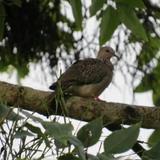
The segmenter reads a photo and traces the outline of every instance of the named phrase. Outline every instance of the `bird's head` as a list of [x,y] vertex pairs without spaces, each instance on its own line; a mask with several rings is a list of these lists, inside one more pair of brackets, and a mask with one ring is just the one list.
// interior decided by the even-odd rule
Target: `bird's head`
[[98,53],[97,58],[105,62],[106,61],[110,60],[110,58],[112,58],[114,56],[118,58],[118,57],[119,56],[115,55],[115,51],[110,47],[108,46],[107,46],[100,48],[100,49]]

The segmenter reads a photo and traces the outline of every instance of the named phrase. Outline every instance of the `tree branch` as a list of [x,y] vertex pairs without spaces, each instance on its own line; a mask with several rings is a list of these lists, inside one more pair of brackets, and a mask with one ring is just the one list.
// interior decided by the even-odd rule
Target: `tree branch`
[[[67,108],[68,114],[67,116],[79,120],[90,121],[98,117],[102,116],[105,124],[107,127],[111,124],[119,125],[120,124],[132,124],[137,122],[142,121],[142,127],[145,128],[160,129],[160,107],[154,107],[140,106],[118,103],[114,103],[102,101],[97,101],[93,99],[84,98],[80,97],[71,97],[66,99],[65,107]],[[24,87],[3,82],[0,81],[0,102],[4,102],[9,106],[17,107],[45,115],[62,115],[60,108],[57,113],[57,108],[55,104],[54,96],[54,92],[49,92],[37,90],[28,87]]]

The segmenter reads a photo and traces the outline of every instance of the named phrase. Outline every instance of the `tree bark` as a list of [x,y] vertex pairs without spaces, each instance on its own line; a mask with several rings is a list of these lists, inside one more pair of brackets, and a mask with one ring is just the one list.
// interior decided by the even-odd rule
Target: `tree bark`
[[[125,124],[132,124],[141,121],[143,128],[158,129],[160,128],[160,107],[139,106],[119,103],[115,103],[102,101],[97,101],[97,100],[79,97],[73,97],[65,98],[65,107],[67,111],[67,116],[79,120],[90,121],[98,117],[102,116],[104,121],[104,125],[116,124],[114,125]],[[37,90],[27,87],[15,85],[0,81],[0,102],[4,103],[12,107],[17,107],[45,115],[62,115],[62,111],[59,107],[58,110],[55,100],[55,95],[53,92],[49,92]]]

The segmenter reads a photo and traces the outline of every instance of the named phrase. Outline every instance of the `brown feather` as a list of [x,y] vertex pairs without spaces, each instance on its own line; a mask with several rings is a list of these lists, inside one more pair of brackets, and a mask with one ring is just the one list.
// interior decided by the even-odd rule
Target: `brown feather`
[[[72,65],[62,74],[58,80],[60,83],[63,91],[70,94],[85,97],[94,97],[99,96],[104,89],[109,85],[112,79],[113,73],[113,66],[111,62],[110,63],[110,58],[115,54],[111,52],[114,50],[112,48],[112,51],[110,47],[104,47],[99,51],[97,59],[90,58],[83,60],[78,61]],[[51,86],[51,89],[55,89],[57,85],[57,82]]]

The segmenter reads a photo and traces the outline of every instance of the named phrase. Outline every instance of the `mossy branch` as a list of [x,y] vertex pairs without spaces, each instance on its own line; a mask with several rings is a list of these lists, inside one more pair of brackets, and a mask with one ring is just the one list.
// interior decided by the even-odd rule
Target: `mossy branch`
[[[97,101],[93,99],[84,98],[80,97],[70,97],[66,99],[66,105],[68,113],[67,116],[79,120],[90,121],[98,117],[102,116],[106,125],[113,124],[119,125],[120,124],[132,124],[137,122],[142,121],[142,127],[146,128],[159,129],[160,127],[160,107],[139,106],[119,103],[115,103],[102,101]],[[45,115],[62,115],[60,108],[57,113],[54,97],[55,97],[53,92],[49,92],[43,91],[38,90],[27,87],[15,85],[0,81],[0,101],[7,104],[9,106],[13,107],[17,107]]]

